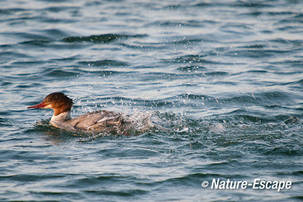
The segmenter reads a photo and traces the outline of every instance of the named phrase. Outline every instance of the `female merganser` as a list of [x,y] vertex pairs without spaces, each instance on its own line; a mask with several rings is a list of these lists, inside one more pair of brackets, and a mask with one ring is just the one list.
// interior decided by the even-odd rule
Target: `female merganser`
[[70,113],[73,103],[72,99],[69,98],[64,94],[60,92],[55,92],[46,96],[41,103],[36,105],[30,106],[27,108],[32,108],[53,109],[54,113],[49,123],[55,127],[75,132],[96,133],[111,133],[128,135],[134,133],[144,133],[153,126],[147,117],[143,122],[142,127],[138,127],[134,121],[132,121],[128,115],[123,115],[123,114],[105,110],[87,113],[76,118],[71,119]]

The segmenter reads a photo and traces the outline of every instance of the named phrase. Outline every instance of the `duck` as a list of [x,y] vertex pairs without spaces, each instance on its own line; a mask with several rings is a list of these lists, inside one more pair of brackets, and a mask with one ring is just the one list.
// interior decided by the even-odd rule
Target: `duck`
[[81,132],[93,134],[99,133],[110,134],[119,134],[124,135],[139,134],[143,133],[147,131],[153,126],[148,117],[145,117],[142,121],[142,123],[139,128],[135,121],[131,119],[129,115],[117,112],[105,110],[100,110],[81,115],[75,118],[71,118],[71,111],[73,104],[73,100],[61,92],[53,92],[45,97],[40,103],[26,108],[31,109],[53,109],[53,114],[49,122],[53,126],[67,131],[74,132]]

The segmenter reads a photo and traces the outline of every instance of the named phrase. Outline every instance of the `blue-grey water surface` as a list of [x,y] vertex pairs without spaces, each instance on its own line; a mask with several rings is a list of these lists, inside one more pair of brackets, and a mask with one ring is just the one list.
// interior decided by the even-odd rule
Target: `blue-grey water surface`
[[[244,201],[298,201],[303,199],[303,94],[303,0],[214,0],[210,1],[166,0],[104,0],[100,1],[70,0],[1,0],[0,8],[0,200],[46,201],[128,201],[219,201],[223,200]],[[48,94],[57,91],[61,91],[72,97],[75,103],[73,116],[100,109],[107,109],[132,114],[152,113],[157,123],[170,130],[153,130],[137,136],[81,136],[53,128],[47,124],[52,114],[50,110],[27,110],[27,106],[36,104]],[[214,178],[252,181],[257,178],[268,180],[292,180],[292,188],[288,190],[222,190],[202,189],[201,182],[210,181]]]

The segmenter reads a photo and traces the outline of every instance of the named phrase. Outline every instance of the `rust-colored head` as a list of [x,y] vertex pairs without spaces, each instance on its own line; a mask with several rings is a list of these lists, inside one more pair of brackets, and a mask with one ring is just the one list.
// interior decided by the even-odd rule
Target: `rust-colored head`
[[61,113],[65,112],[70,111],[73,104],[72,99],[69,98],[64,94],[60,92],[55,92],[48,95],[44,98],[42,102],[36,105],[30,106],[27,108],[35,108],[33,109],[40,108],[49,108],[54,110],[54,114],[55,116],[60,114]]

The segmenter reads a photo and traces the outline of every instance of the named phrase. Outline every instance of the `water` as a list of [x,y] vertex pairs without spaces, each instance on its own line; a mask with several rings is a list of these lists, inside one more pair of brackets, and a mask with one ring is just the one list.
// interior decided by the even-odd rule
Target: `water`
[[[61,1],[53,0],[12,1],[4,0],[0,4],[0,150],[0,200],[61,201],[124,201],[128,200],[171,201],[251,200],[255,201],[270,200],[279,201],[302,200],[303,180],[303,131],[302,127],[303,97],[303,39],[303,2],[298,0],[258,1],[243,0],[219,1],[158,1],[114,0],[100,1],[68,0]],[[105,109],[134,114],[152,113],[160,124],[171,130],[167,131],[153,131],[137,136],[116,136],[96,137],[78,136],[52,127],[47,124],[52,112],[45,110],[26,110],[27,106],[38,103],[45,95],[56,91],[62,91],[74,99],[74,116],[99,109]],[[268,180],[290,180],[293,184],[290,190],[223,190],[202,189],[201,182],[210,181],[214,178],[252,181],[257,178]]]

